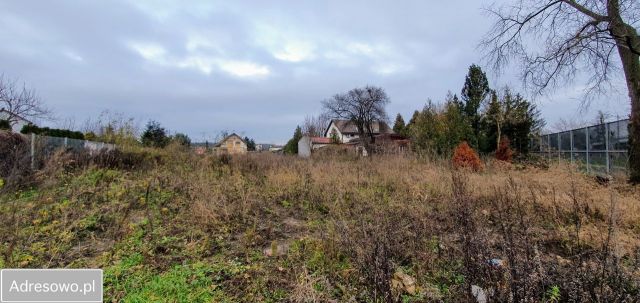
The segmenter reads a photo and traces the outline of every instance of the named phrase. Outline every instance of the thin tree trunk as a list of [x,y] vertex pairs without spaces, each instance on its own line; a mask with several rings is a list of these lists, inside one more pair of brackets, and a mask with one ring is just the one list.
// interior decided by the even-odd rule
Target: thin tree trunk
[[361,144],[365,151],[366,151],[368,157],[370,154],[370,150],[369,137],[366,130],[365,129],[363,125],[361,128],[359,126],[358,130]]
[[501,138],[501,124],[499,121],[497,124],[496,122],[497,128],[497,140],[496,151],[498,147],[499,149]]
[[617,0],[610,0],[607,7],[609,16],[611,18],[610,27],[611,35],[616,38],[618,52],[621,58],[631,104],[631,110],[629,130],[629,170],[631,183],[640,183],[640,57],[637,52],[640,48],[640,39],[634,27],[624,23],[620,14],[620,8]]

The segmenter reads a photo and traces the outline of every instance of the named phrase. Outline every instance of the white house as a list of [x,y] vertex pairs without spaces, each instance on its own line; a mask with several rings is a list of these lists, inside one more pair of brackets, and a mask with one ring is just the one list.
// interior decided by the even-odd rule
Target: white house
[[[338,140],[343,143],[347,143],[352,140],[359,138],[358,130],[356,126],[352,121],[348,120],[341,120],[333,119],[325,131],[324,137],[328,138],[337,137]],[[384,134],[394,134],[393,130],[384,122],[373,122],[371,126],[372,130],[374,136]]]
[[12,131],[17,132],[19,132],[25,125],[33,123],[31,121],[27,120],[20,116],[15,114],[13,114],[4,108],[0,108],[0,120],[7,120],[11,119],[13,121],[10,121],[12,127]]

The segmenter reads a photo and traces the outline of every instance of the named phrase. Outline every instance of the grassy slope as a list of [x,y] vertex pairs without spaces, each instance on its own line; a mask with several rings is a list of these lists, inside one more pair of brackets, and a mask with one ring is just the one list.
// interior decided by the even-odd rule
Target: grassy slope
[[[581,290],[588,300],[588,283],[571,286],[568,275],[579,266],[587,276],[600,271],[598,260],[603,247],[624,273],[621,287],[607,284],[602,293],[624,292],[632,296],[638,293],[640,245],[640,191],[620,183],[606,188],[581,175],[568,172],[563,168],[517,170],[508,165],[489,165],[487,172],[466,174],[452,182],[452,173],[446,165],[407,158],[383,157],[372,160],[306,160],[270,155],[256,155],[231,159],[174,154],[152,169],[127,171],[102,168],[66,169],[63,158],[41,175],[39,187],[1,195],[0,222],[10,222],[0,229],[0,267],[39,268],[92,267],[105,269],[105,301],[144,302],[242,302],[384,300],[386,293],[405,302],[437,300],[458,301],[466,299],[466,286],[490,279],[504,292],[514,288],[509,278],[519,273],[537,285],[522,285],[534,302],[554,298],[578,298]],[[497,275],[480,266],[484,257],[511,260],[509,269]],[[389,286],[392,279],[397,287],[401,271],[416,280],[417,290]],[[511,250],[536,257],[538,268],[516,257],[509,259]]]

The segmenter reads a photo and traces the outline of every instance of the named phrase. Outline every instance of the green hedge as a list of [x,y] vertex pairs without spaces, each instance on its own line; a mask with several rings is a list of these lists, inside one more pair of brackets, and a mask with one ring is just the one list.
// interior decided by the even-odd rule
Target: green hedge
[[0,130],[11,130],[11,126],[9,121],[7,120],[0,119]]
[[47,127],[41,128],[35,125],[31,124],[27,124],[19,131],[23,134],[29,134],[33,133],[39,135],[54,137],[64,137],[74,139],[85,140],[84,135],[82,132],[63,129],[55,129]]

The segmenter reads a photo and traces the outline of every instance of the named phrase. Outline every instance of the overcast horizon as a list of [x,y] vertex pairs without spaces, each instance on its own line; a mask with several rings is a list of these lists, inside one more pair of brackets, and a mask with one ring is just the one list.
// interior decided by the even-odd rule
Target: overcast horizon
[[607,95],[596,98],[586,110],[581,104],[584,83],[569,84],[543,97],[535,97],[525,91],[517,77],[517,64],[499,77],[487,67],[476,46],[489,29],[492,20],[481,10],[492,3],[467,0],[454,0],[443,3],[428,3],[424,1],[277,1],[238,1],[220,3],[216,1],[34,1],[4,0],[0,5],[0,74],[20,80],[36,90],[46,105],[54,110],[60,124],[73,119],[77,128],[88,118],[95,119],[104,111],[119,112],[136,119],[142,127],[148,120],[156,120],[172,132],[187,133],[194,142],[212,139],[222,131],[235,132],[261,143],[285,143],[306,116],[320,113],[322,100],[355,87],[370,85],[383,87],[392,101],[387,109],[391,123],[398,112],[408,121],[413,111],[422,108],[428,99],[438,103],[443,101],[448,91],[459,95],[469,66],[475,62],[487,72],[492,89],[507,86],[535,101],[548,125],[552,126],[559,120],[595,121],[597,111],[602,110],[612,119],[628,117],[630,107],[625,84],[620,74]]

